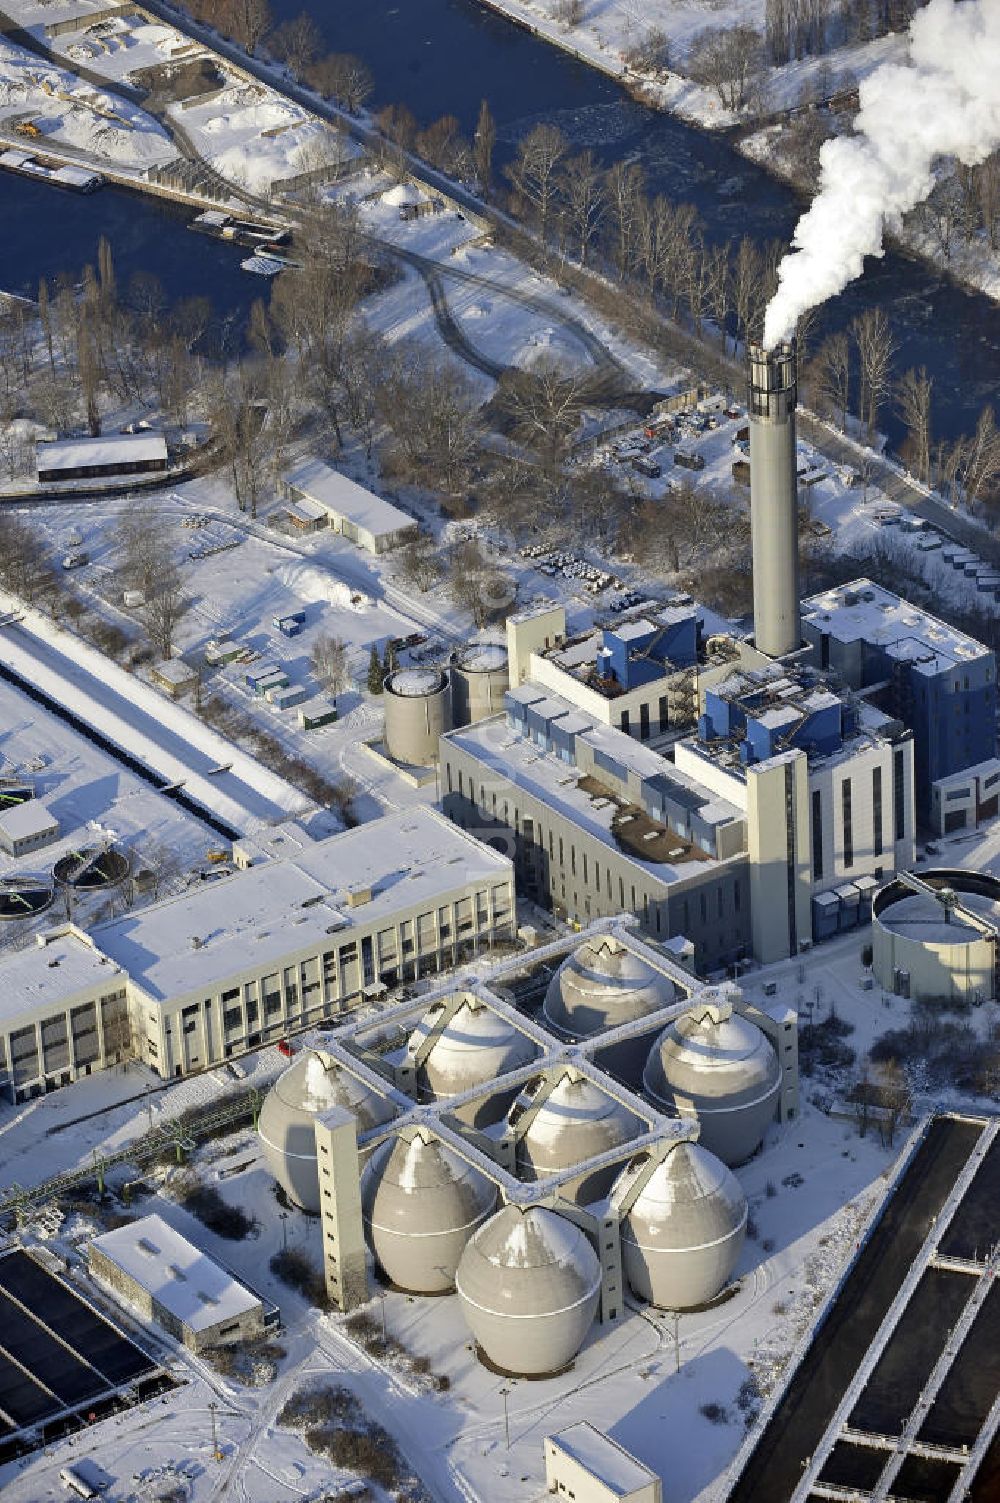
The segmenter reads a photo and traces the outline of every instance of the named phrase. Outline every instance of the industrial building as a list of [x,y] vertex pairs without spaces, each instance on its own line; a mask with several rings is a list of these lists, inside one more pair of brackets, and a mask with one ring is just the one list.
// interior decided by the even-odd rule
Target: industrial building
[[162,473],[167,469],[167,449],[163,433],[143,432],[40,442],[36,445],[36,469],[38,482],[56,482],[130,475]]
[[45,846],[59,837],[59,823],[44,802],[35,798],[31,798],[3,810],[0,814],[0,848],[11,857],[19,857]]
[[867,921],[878,883],[913,862],[914,846],[912,739],[906,728],[870,705],[836,696],[813,670],[733,667],[713,665],[712,680],[698,690],[703,706],[694,732],[657,751],[621,730],[602,726],[581,709],[530,681],[508,691],[505,715],[441,738],[442,805],[449,817],[484,840],[505,840],[525,894],[576,921],[623,910],[634,912],[654,940],[682,936],[693,944],[698,969],[713,971],[751,955],[762,963],[796,953],[805,945]]
[[38,934],[36,945],[0,959],[0,1081],[15,1100],[35,1095],[134,1054],[164,1078],[189,1074],[343,1012],[395,985],[437,972],[515,933],[515,899],[510,861],[458,831],[439,814],[422,807],[297,848],[288,856],[260,862],[200,889],[161,901],[84,933],[71,925]]
[[544,1447],[547,1488],[549,1492],[580,1503],[663,1503],[662,1480],[608,1436],[584,1420],[545,1438]]
[[988,874],[962,869],[902,873],[878,892],[874,899],[872,929],[872,963],[876,978],[884,990],[924,1002],[977,1003],[997,998],[1000,960],[1000,880]]
[[[606,1325],[622,1319],[626,1285],[641,1301],[672,1310],[712,1300],[730,1279],[744,1244],[748,1203],[734,1175],[698,1138],[710,1115],[736,1161],[754,1152],[769,1121],[793,1117],[797,1109],[796,1016],[780,1001],[768,1013],[750,1006],[736,988],[706,989],[675,960],[638,938],[633,921],[596,922],[587,933],[496,963],[474,978],[344,1024],[281,1076],[262,1107],[259,1129],[268,1164],[287,1195],[322,1217],[324,1257],[331,1297],[344,1309],[369,1297],[364,1242],[392,1284],[420,1297],[455,1291],[483,1362],[496,1371],[544,1376],[570,1366],[597,1317]],[[662,1082],[656,1099],[642,1088],[642,1062],[662,1055],[664,1029],[699,1018],[720,1058],[707,1064],[696,1114],[689,1090],[697,1065],[675,1086]],[[591,969],[605,1004],[604,1020],[588,1011],[578,1034],[569,1002]],[[706,1015],[714,1008],[720,1020],[740,1019],[744,1058],[726,1058],[730,1037],[711,1039]],[[517,999],[543,966],[554,969],[542,1019]],[[564,1026],[557,1037],[546,1022],[562,997]]]
[[266,1314],[260,1299],[155,1213],[93,1238],[86,1246],[90,1271],[145,1320],[155,1322],[194,1353],[263,1335]]
[[287,474],[284,483],[291,505],[292,520],[303,530],[313,530],[316,525],[325,525],[370,553],[378,555],[414,540],[419,535],[419,527],[414,518],[318,459],[310,459]]
[[[804,601],[802,631],[814,664],[865,696],[913,731],[917,801],[920,814],[942,834],[973,827],[980,819],[996,816],[1000,786],[1000,762],[996,758],[997,687],[995,653],[970,637],[869,580],[863,578]],[[967,785],[975,773],[979,797],[973,800]]]

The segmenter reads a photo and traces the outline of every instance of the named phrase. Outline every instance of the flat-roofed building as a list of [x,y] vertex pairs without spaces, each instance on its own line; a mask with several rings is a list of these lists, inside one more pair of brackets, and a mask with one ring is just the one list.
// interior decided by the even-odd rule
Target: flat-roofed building
[[57,482],[135,474],[164,472],[167,467],[167,443],[162,433],[143,433],[73,438],[37,443],[36,448],[37,479],[41,482]]
[[413,517],[318,459],[310,459],[286,475],[285,488],[294,509],[288,513],[291,524],[303,530],[312,530],[318,519],[317,508],[321,509],[329,527],[372,554],[381,554],[416,538],[419,532],[418,524]]
[[[301,846],[290,841],[290,855],[256,864],[210,885],[150,905],[84,933],[71,926],[40,936],[38,946],[0,958],[0,1062],[8,1074],[8,1090],[19,1099],[44,1092],[132,1051],[164,1078],[186,1075],[349,1010],[388,987],[443,970],[493,944],[513,938],[516,922],[513,868],[507,857],[465,834],[434,810],[419,807]],[[107,1000],[122,1009],[98,1026],[95,1010]],[[89,1042],[80,1054],[75,1046],[77,1023]]]
[[143,1318],[157,1323],[169,1334],[195,1352],[261,1336],[266,1328],[263,1301],[155,1213],[94,1238],[86,1248],[91,1272]]
[[544,1444],[547,1489],[550,1493],[577,1503],[663,1503],[662,1485],[660,1477],[607,1435],[586,1421],[580,1421],[545,1439]]
[[19,857],[50,843],[58,837],[60,825],[43,801],[31,798],[0,813],[0,848],[11,857]]

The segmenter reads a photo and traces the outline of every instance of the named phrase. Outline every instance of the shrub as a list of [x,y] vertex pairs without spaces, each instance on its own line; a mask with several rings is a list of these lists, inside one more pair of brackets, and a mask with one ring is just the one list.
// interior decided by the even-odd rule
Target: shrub
[[712,1425],[720,1425],[729,1423],[729,1414],[726,1407],[714,1401],[700,1405],[700,1412]]
[[228,1240],[244,1240],[257,1225],[254,1218],[246,1214],[240,1207],[228,1204],[216,1188],[202,1184],[194,1175],[187,1175],[179,1183],[175,1181],[179,1202],[209,1229],[217,1235]]
[[306,1255],[298,1249],[288,1248],[274,1254],[268,1264],[273,1275],[286,1285],[296,1290],[312,1304],[321,1309],[327,1309],[329,1304],[324,1277],[313,1265]]

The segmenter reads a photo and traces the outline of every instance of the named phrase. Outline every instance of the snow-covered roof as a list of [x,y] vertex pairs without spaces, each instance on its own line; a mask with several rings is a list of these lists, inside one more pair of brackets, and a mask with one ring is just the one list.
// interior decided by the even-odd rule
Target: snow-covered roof
[[382,195],[382,201],[386,204],[392,206],[405,206],[423,202],[424,196],[414,183],[399,183]]
[[311,500],[318,503],[326,510],[346,519],[376,537],[391,534],[417,525],[412,517],[320,460],[312,459],[285,475],[286,484],[296,495],[296,501]]
[[[510,875],[510,861],[469,836],[431,808],[419,808],[392,814],[317,842],[285,859],[267,862],[145,908],[94,929],[95,941],[151,999],[165,1001],[219,983],[248,969],[273,965],[313,944],[318,949],[340,943],[330,936],[357,926],[367,926],[412,907],[431,907],[440,897],[473,881],[506,881]],[[371,900],[357,907],[349,906],[350,888],[371,887]]]
[[169,658],[153,665],[150,671],[155,678],[176,685],[182,685],[188,683],[197,676],[196,670],[181,658]]
[[990,649],[929,613],[867,579],[860,579],[812,597],[802,603],[804,621],[842,644],[864,641],[884,648],[889,655],[915,663],[919,668],[935,672],[956,662],[967,661],[987,655]]
[[167,459],[166,443],[163,434],[158,432],[108,435],[94,438],[84,437],[40,442],[36,448],[38,469],[47,471],[57,469],[71,470],[96,465],[111,465],[123,463],[152,463]]
[[92,1245],[161,1306],[191,1330],[202,1330],[239,1317],[261,1306],[261,1302],[227,1272],[175,1230],[157,1214],[152,1214],[94,1238]]
[[16,841],[58,831],[58,822],[41,800],[30,799],[0,813],[0,829],[11,841]]
[[37,943],[22,950],[7,952],[0,963],[0,1018],[17,1017],[28,1011],[59,1004],[93,987],[101,986],[110,992],[124,986],[126,980],[102,952],[69,926],[37,936]]
[[287,510],[304,521],[315,521],[326,518],[328,514],[326,507],[319,502],[303,495],[300,500],[290,503]]

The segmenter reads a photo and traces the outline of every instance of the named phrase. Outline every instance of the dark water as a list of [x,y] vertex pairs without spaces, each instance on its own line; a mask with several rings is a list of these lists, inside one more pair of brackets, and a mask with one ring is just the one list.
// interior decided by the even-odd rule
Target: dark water
[[[498,168],[530,126],[544,119],[559,124],[577,150],[590,147],[607,162],[622,158],[642,163],[651,189],[696,204],[709,237],[787,241],[802,206],[793,192],[738,155],[726,137],[702,132],[633,103],[616,83],[501,18],[473,0],[271,0],[277,20],[309,8],[331,48],[364,56],[376,78],[374,105],[405,101],[423,124],[447,112],[456,115],[467,134],[473,131],[481,99],[487,98],[499,127]],[[94,255],[98,233],[108,234],[123,274],[142,267],[159,275],[170,292],[208,292],[228,315],[267,292],[260,280],[239,272],[236,253],[183,231],[184,214],[108,189],[87,200],[0,174],[4,232],[0,237],[0,285],[28,291],[41,273],[73,272]],[[881,305],[889,310],[899,346],[897,369],[925,365],[935,378],[934,407],[938,435],[970,431],[984,402],[1000,400],[1000,306],[981,296],[968,294],[918,263],[893,254],[871,264],[863,279],[824,310],[823,329],[841,327],[866,306]],[[890,437],[900,440],[899,426],[890,415]]]

